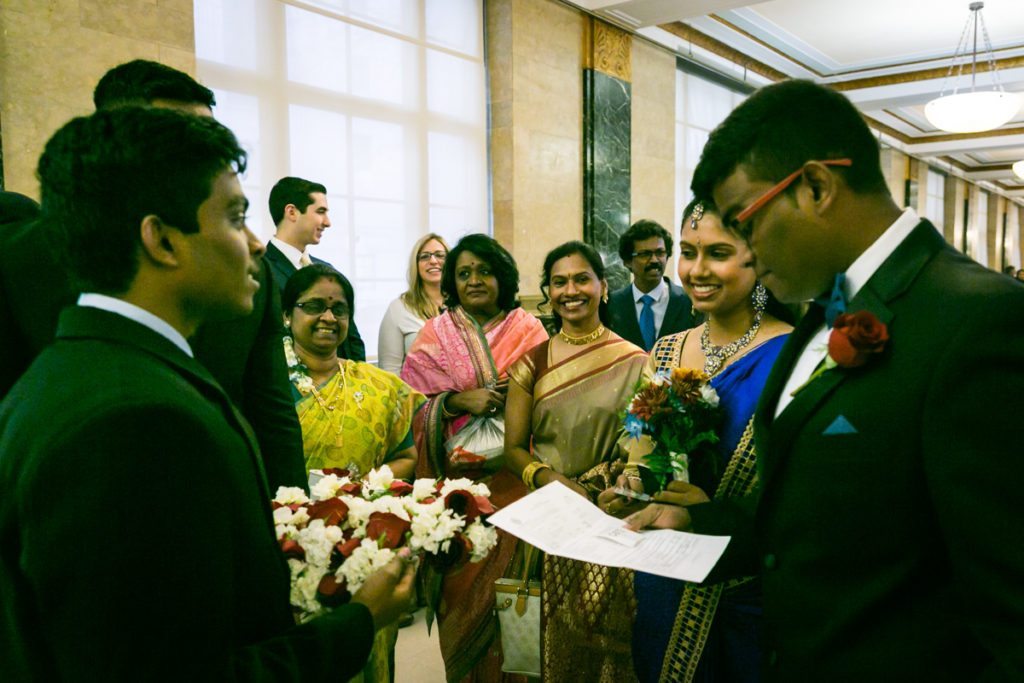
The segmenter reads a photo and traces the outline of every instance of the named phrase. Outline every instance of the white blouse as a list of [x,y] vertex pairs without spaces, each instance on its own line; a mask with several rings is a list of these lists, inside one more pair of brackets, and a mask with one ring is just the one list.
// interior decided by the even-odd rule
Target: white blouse
[[411,312],[400,297],[391,302],[382,320],[379,331],[378,354],[378,367],[396,375],[400,373],[406,355],[426,321]]

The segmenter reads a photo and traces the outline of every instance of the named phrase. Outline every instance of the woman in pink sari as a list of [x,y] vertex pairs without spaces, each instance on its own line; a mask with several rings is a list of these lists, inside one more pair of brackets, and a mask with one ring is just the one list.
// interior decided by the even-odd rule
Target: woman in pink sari
[[[520,356],[549,337],[540,322],[517,305],[518,269],[510,254],[492,238],[481,234],[467,235],[449,252],[440,284],[448,311],[428,321],[408,353],[400,376],[406,383],[429,397],[427,404],[417,413],[413,427],[419,454],[417,477],[467,477],[486,483],[491,490],[491,500],[498,506],[507,505],[526,493],[524,484],[504,469],[501,457],[484,461],[446,445],[450,438],[484,418],[502,419],[508,382],[507,370]],[[493,681],[501,679],[501,654],[494,608],[493,581],[502,577],[515,552],[516,539],[499,531],[499,543],[482,563],[466,563],[444,575],[437,612],[441,647],[448,681],[470,680]]]

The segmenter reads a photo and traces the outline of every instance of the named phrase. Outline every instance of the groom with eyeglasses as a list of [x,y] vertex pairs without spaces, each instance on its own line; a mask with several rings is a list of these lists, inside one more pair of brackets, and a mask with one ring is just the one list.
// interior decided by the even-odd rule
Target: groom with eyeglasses
[[[747,234],[760,280],[784,303],[814,301],[782,351],[763,392],[754,421],[760,494],[740,501],[726,499],[685,507],[654,504],[630,519],[634,526],[672,527],[733,537],[708,582],[759,573],[764,595],[764,672],[770,681],[1024,681],[1024,503],[1020,483],[1024,460],[1020,394],[1024,385],[1024,287],[957,252],[928,221],[894,203],[881,171],[878,144],[857,109],[838,92],[806,81],[789,81],[763,88],[743,103],[711,134],[692,182],[696,196],[713,198],[725,222]],[[687,504],[689,488],[678,483],[662,502]]]

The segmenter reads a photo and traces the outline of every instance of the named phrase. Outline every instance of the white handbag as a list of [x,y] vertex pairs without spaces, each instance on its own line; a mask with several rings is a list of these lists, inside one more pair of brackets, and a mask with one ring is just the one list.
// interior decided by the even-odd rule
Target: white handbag
[[537,677],[541,677],[541,581],[529,580],[532,554],[540,552],[530,546],[526,553],[525,568],[522,578],[502,578],[495,581],[496,611],[498,617],[503,656],[502,672]]

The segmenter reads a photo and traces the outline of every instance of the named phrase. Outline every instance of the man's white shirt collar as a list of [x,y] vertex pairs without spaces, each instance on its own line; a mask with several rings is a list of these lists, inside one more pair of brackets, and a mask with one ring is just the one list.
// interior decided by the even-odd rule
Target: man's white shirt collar
[[900,217],[861,254],[847,270],[844,284],[844,288],[848,301],[852,299],[881,266],[884,262],[910,234],[921,220],[912,208],[906,208]]
[[270,238],[269,242],[278,248],[292,264],[297,270],[302,268],[301,259],[305,252],[297,249],[293,246],[281,240],[275,236]]
[[[845,273],[844,290],[848,301],[852,299],[909,235],[921,220],[913,209],[907,208],[898,219],[885,230],[851,265]],[[777,402],[775,414],[777,417],[792,400],[792,393],[808,380],[819,363],[826,357],[829,331],[823,321],[818,329],[809,339],[795,362]]]
[[79,297],[77,302],[78,306],[96,308],[120,315],[136,322],[152,330],[169,340],[190,357],[194,357],[193,351],[184,336],[163,319],[142,308],[123,300],[97,293],[82,293]]
[[655,303],[660,302],[668,292],[668,288],[665,280],[663,277],[657,286],[650,291],[645,293],[638,289],[635,283],[632,286],[634,296],[633,299],[635,303],[640,303],[640,299],[646,295],[651,297]]

